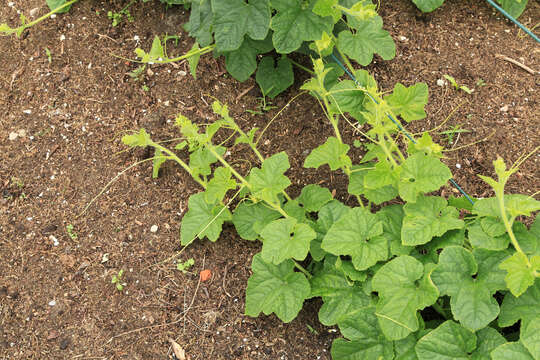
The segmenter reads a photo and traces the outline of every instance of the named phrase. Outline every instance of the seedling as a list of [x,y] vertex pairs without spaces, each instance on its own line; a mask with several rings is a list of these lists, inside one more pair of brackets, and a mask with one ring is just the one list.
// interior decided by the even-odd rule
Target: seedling
[[71,239],[72,240],[76,240],[78,237],[77,233],[74,230],[74,226],[72,224],[68,224],[66,227],[66,230],[68,235]]
[[111,283],[115,285],[115,286],[118,291],[122,291],[126,285],[128,284],[123,281],[123,277],[124,271],[122,268],[117,274],[112,276]]
[[177,270],[178,270],[185,274],[190,267],[194,265],[194,263],[195,263],[193,258],[191,258],[183,262],[179,262],[177,265]]
[[49,65],[52,61],[52,55],[50,51],[46,46],[45,49],[44,49],[48,59]]
[[485,81],[481,78],[479,78],[476,83],[476,86],[481,87],[483,87],[487,85]]
[[110,20],[112,20],[112,26],[115,27],[121,22],[124,16],[126,16],[126,17],[129,22],[133,22],[134,20],[133,16],[130,13],[128,9],[132,5],[137,1],[133,0],[118,12],[108,11],[107,15]]
[[463,85],[459,85],[455,79],[455,78],[449,75],[446,74],[442,76],[449,81],[457,91],[461,90],[467,93],[468,94],[472,94],[472,93],[474,90],[469,89],[467,86]]
[[276,106],[272,106],[272,102],[266,100],[266,96],[260,96],[262,97],[257,98],[258,102],[259,102],[255,109],[256,110],[247,109],[245,110],[249,113],[256,115],[262,115],[263,113],[271,110],[277,108]]
[[439,134],[448,136],[447,137],[447,142],[448,144],[452,144],[456,135],[457,134],[464,133],[468,133],[471,131],[464,129],[462,129],[460,124],[457,124],[450,129],[445,131],[439,132]]

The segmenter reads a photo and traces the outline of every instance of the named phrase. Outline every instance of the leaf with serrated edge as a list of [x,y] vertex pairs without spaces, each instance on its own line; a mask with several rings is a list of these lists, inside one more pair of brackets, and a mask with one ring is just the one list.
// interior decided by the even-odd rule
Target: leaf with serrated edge
[[439,159],[425,155],[422,153],[417,153],[408,157],[402,165],[399,187],[399,194],[404,201],[411,202],[415,202],[418,195],[437,190],[444,185],[452,176],[450,169],[444,164]]
[[382,222],[373,214],[362,208],[353,208],[332,225],[323,240],[322,247],[324,250],[335,255],[350,255],[356,270],[364,270],[372,266],[378,261],[387,259],[388,253],[388,246],[386,238],[380,236],[383,232]]
[[287,154],[284,152],[280,152],[264,160],[264,161],[260,168],[252,168],[249,177],[249,181],[252,187],[251,190],[253,196],[258,199],[273,203],[278,203],[277,195],[287,188],[291,183],[289,179],[284,175],[285,171],[289,169],[290,166]]
[[499,315],[499,306],[493,295],[496,291],[505,289],[504,279],[504,273],[496,268],[506,256],[506,252],[498,252],[481,249],[475,249],[473,253],[460,246],[449,246],[442,251],[439,257],[439,263],[432,274],[433,281],[443,295],[451,296],[450,306],[455,319],[468,329],[476,331],[485,327]]
[[473,360],[491,360],[490,354],[494,349],[503,344],[506,343],[506,339],[496,330],[490,327],[485,328],[480,330],[475,333],[477,337],[477,346],[476,350],[472,353],[470,359]]
[[342,167],[351,166],[351,160],[347,154],[349,150],[349,145],[344,144],[334,137],[329,137],[326,142],[313,150],[306,158],[303,166],[307,168],[318,168],[324,164],[328,164],[331,170],[336,170]]
[[310,296],[310,286],[308,281],[303,274],[294,271],[294,264],[292,260],[287,260],[278,265],[267,263],[263,260],[260,254],[257,254],[253,257],[252,266],[253,275],[249,278],[246,293],[246,299],[245,312],[247,316],[256,317],[262,312],[266,315],[273,313],[281,320],[287,323],[293,320],[298,314],[302,307],[304,300]]
[[273,263],[277,265],[287,259],[293,258],[297,260],[304,260],[308,253],[311,241],[316,237],[316,233],[308,225],[299,223],[293,218],[275,220],[269,224],[262,230],[261,235],[263,239],[263,246],[261,256],[264,261]]
[[444,2],[444,0],[413,0],[413,1],[418,8],[423,12],[428,13],[426,12],[431,12],[440,7]]
[[414,246],[428,243],[434,237],[441,236],[448,231],[454,229],[460,229],[464,227],[464,221],[459,219],[459,213],[455,208],[447,206],[447,201],[441,197],[437,197],[419,196],[416,203],[408,203],[403,208],[405,215],[401,232],[402,241],[403,245]]
[[206,191],[205,192],[205,198],[206,202],[211,203],[221,202],[228,191],[236,188],[237,184],[235,180],[231,178],[231,169],[223,167],[219,167],[214,171],[213,178],[208,182]]
[[477,222],[468,227],[468,238],[471,244],[475,248],[482,248],[492,250],[503,250],[507,248],[510,242],[510,237],[506,234],[496,237],[490,236],[483,231],[481,223]]
[[292,67],[292,63],[288,58],[283,57],[278,60],[276,66],[274,66],[274,59],[270,56],[263,57],[259,63],[256,75],[256,81],[264,95],[272,99],[284,91],[292,85],[294,81],[294,76]]
[[326,203],[330,202],[333,198],[331,193],[328,189],[315,184],[311,184],[306,186],[302,189],[301,193],[298,199],[299,203],[302,204],[306,211],[311,212],[316,212],[320,210]]
[[475,349],[477,340],[476,335],[453,321],[449,320],[444,323],[426,335],[419,340],[415,348],[419,360],[466,360],[470,359],[469,355]]
[[382,330],[388,339],[399,340],[418,330],[419,326],[417,311],[431,305],[437,300],[439,293],[437,289],[430,279],[429,269],[424,267],[419,261],[410,256],[405,255],[396,258],[388,262],[377,271],[372,281],[372,288],[379,293],[379,300],[376,313]]
[[519,320],[531,319],[536,317],[540,317],[540,279],[537,278],[533,286],[529,287],[527,291],[517,298],[512,293],[506,293],[503,302],[501,306],[500,315],[498,318],[498,325],[502,327],[507,327],[512,325]]
[[400,115],[405,121],[409,122],[422,119],[426,117],[426,114],[424,108],[428,100],[428,86],[424,83],[418,83],[408,88],[399,83],[396,83],[393,93],[385,97],[385,100],[396,115]]
[[524,345],[520,342],[509,342],[496,347],[491,353],[491,360],[535,360]]
[[211,241],[215,242],[218,238],[222,230],[222,226],[225,221],[231,220],[231,212],[222,205],[213,205],[206,202],[204,193],[198,193],[191,196],[188,201],[188,210],[182,219],[180,235],[182,245],[186,246],[192,242],[198,236],[202,240],[205,236]]
[[238,233],[242,239],[249,240],[256,240],[263,228],[271,222],[281,217],[281,214],[271,208],[262,202],[254,203],[247,201],[239,204],[233,214],[232,221]]
[[[500,264],[500,268],[507,271],[505,279],[507,286],[512,293],[514,295],[518,297],[526,291],[535,281],[535,272],[540,271],[540,256],[534,256],[528,261],[527,255],[517,252]],[[532,266],[528,266],[530,262]]]

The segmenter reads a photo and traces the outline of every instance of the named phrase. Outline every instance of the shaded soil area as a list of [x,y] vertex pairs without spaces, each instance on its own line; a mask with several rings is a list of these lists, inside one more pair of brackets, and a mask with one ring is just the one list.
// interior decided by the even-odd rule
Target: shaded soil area
[[[168,41],[169,55],[181,54],[191,48],[192,41],[180,27],[188,18],[182,7],[167,8],[155,2],[137,3],[129,9],[135,20],[112,27],[106,11],[119,11],[127,2],[86,0],[77,4],[69,13],[48,20],[25,33],[22,38],[0,37],[0,338],[0,359],[171,359],[171,338],[184,347],[189,359],[330,359],[329,350],[336,329],[322,327],[317,320],[318,300],[308,301],[297,319],[286,325],[272,315],[252,318],[243,315],[245,292],[252,256],[261,249],[258,243],[242,241],[229,225],[216,243],[198,241],[182,251],[177,234],[190,195],[200,188],[175,164],[165,164],[158,179],[151,178],[151,165],[148,161],[125,172],[80,216],[85,207],[123,169],[151,155],[143,150],[127,152],[119,138],[129,130],[144,127],[158,140],[178,138],[172,122],[179,112],[201,123],[215,118],[209,105],[212,95],[228,105],[241,126],[247,130],[255,126],[263,128],[294,95],[306,75],[299,72],[295,86],[273,102],[278,108],[258,116],[245,111],[257,108],[259,92],[253,78],[241,84],[227,76],[222,59],[202,57],[196,81],[190,76],[186,63],[150,67],[140,83],[126,74],[137,66],[111,55],[132,57],[136,45],[148,49],[154,35],[179,34],[178,44]],[[409,85],[422,80],[431,87],[427,119],[409,125],[411,133],[438,127],[431,135],[450,149],[445,160],[454,172],[456,181],[471,195],[482,198],[493,193],[475,174],[493,175],[492,162],[498,154],[510,162],[540,145],[539,122],[540,78],[496,57],[500,53],[540,71],[540,47],[484,3],[447,0],[441,9],[430,15],[420,15],[409,1],[383,1],[380,12],[397,45],[397,58],[384,62],[377,59],[369,68],[384,90],[391,90],[397,81]],[[321,144],[332,131],[314,99],[302,94],[271,123],[260,148],[265,155],[286,150],[291,160],[291,194],[298,194],[302,184],[319,183],[336,192],[336,197],[347,200],[346,183],[341,175],[301,168],[308,151]],[[529,159],[508,185],[508,191],[532,194],[539,189],[539,153]],[[0,21],[16,25],[19,11],[37,16],[47,13],[42,0],[30,0],[0,7]],[[476,91],[470,95],[436,83],[446,74]],[[540,4],[532,2],[520,20],[531,27],[540,20]],[[241,148],[231,154],[242,171],[257,160]],[[126,285],[122,293],[116,290],[110,278],[123,268]],[[184,274],[176,269],[175,261],[196,260],[191,272]],[[458,125],[466,131],[452,137],[441,133]],[[210,269],[213,277],[205,283],[198,280],[202,269]],[[351,129],[342,127],[347,142],[356,139]],[[442,191],[447,196],[456,191],[449,187]]]

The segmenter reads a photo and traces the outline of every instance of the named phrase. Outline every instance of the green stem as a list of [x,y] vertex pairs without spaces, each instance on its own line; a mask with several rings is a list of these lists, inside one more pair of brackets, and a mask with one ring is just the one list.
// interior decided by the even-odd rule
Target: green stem
[[[171,58],[163,60],[155,60],[151,62],[154,64],[165,64],[180,61],[186,59],[195,55],[203,55],[210,52],[214,49],[215,45],[210,45],[197,50],[198,51],[189,52],[185,54],[175,58]],[[131,62],[138,63],[146,64],[150,62],[147,62],[126,58],[122,56],[111,53],[111,56],[124,60]]]
[[29,23],[23,25],[17,28],[17,35],[20,36],[25,29],[31,27],[40,22],[48,18],[52,15],[73,4],[80,0],[71,0],[60,6],[54,9],[48,13],[44,15]]
[[301,265],[295,260],[293,258],[293,261],[295,265],[295,267],[303,273],[308,279],[312,278],[312,274],[310,273]]
[[195,175],[189,166],[182,160],[173,152],[167,148],[159,144],[152,141],[150,141],[149,145],[160,150],[161,152],[165,153],[170,156],[170,158],[177,162],[181,167],[189,173],[191,177],[205,189],[207,188],[207,185],[205,181],[198,176],[195,176]]
[[436,301],[434,304],[432,304],[433,309],[438,313],[444,318],[447,320],[453,318],[447,313],[448,312],[441,307]]
[[316,74],[313,71],[306,67],[289,58],[289,61],[294,65],[302,70],[303,70],[313,75]]
[[[498,189],[496,189],[496,196],[498,200],[499,210],[500,208],[500,214],[502,219],[511,241],[513,245],[517,252],[524,254],[524,253],[519,244],[516,238],[511,225],[506,215],[504,200],[504,187],[506,182],[505,179],[501,179]],[[527,264],[530,268],[530,263],[527,256]]]

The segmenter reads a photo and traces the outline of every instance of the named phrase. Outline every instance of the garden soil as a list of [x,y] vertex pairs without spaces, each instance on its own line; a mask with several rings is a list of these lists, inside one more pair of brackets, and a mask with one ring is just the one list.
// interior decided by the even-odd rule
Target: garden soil
[[[198,241],[183,250],[179,243],[179,225],[186,211],[188,197],[201,189],[174,163],[164,165],[157,180],[151,177],[151,162],[145,162],[124,172],[91,204],[104,187],[126,168],[153,155],[147,150],[128,151],[119,140],[127,132],[144,126],[155,139],[164,141],[180,137],[173,120],[179,112],[200,123],[214,120],[210,105],[214,97],[227,104],[243,129],[269,126],[260,144],[264,155],[286,150],[291,160],[291,194],[297,194],[303,184],[318,183],[335,192],[335,196],[348,202],[345,177],[327,170],[305,170],[301,166],[307,154],[333,132],[314,99],[301,94],[270,123],[271,119],[296,95],[307,76],[298,69],[295,87],[272,101],[277,108],[257,115],[246,111],[257,109],[260,94],[253,78],[240,84],[226,74],[223,59],[203,56],[195,80],[184,63],[148,67],[138,82],[128,75],[137,65],[112,55],[133,58],[137,45],[148,50],[155,35],[179,35],[178,43],[167,41],[170,56],[187,52],[193,42],[181,28],[188,15],[181,7],[168,8],[156,2],[137,3],[128,8],[134,19],[113,27],[106,12],[121,10],[128,2],[83,0],[67,14],[54,17],[26,31],[21,38],[0,37],[0,359],[172,359],[172,340],[184,348],[187,359],[330,359],[329,350],[337,329],[320,326],[316,315],[321,301],[311,299],[293,322],[284,324],[273,315],[251,318],[244,315],[245,292],[252,256],[260,250],[260,243],[241,241],[232,226],[226,226],[218,242]],[[500,154],[509,164],[540,145],[539,77],[496,57],[503,54],[540,72],[540,46],[482,1],[447,0],[441,10],[422,16],[409,1],[382,1],[380,12],[397,45],[397,57],[391,61],[377,60],[368,68],[386,92],[399,81],[408,86],[423,80],[431,88],[427,119],[407,125],[411,132],[433,129],[432,135],[449,149],[444,160],[454,173],[456,181],[473,197],[488,197],[493,193],[476,175],[493,175],[492,161]],[[538,153],[529,158],[508,184],[508,191],[532,194],[539,190]],[[34,17],[47,13],[43,0],[14,1],[14,7],[2,0],[0,22],[17,25],[18,11]],[[256,159],[241,146],[228,156],[241,172],[257,164]],[[520,20],[530,28],[540,21],[540,3],[532,1]],[[471,95],[437,83],[446,73],[475,91]],[[123,268],[126,286],[123,291],[116,290],[110,279]],[[175,261],[195,260],[189,273],[177,271]],[[358,137],[346,123],[342,126],[345,139],[350,143]],[[443,132],[458,126],[468,132],[456,132],[451,140]],[[211,271],[211,279],[201,283],[199,273],[205,268]],[[450,187],[441,190],[444,196],[456,195],[456,190]],[[354,149],[357,160],[362,150]]]

